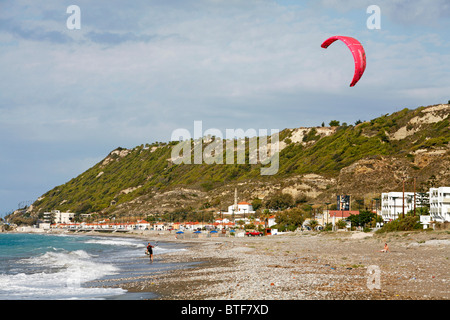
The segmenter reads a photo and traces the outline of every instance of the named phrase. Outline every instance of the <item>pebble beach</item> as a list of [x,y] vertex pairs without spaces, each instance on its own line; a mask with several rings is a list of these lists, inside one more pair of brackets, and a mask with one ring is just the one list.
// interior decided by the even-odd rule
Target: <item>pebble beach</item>
[[[352,232],[292,233],[262,237],[217,237],[193,239],[176,239],[175,234],[148,233],[144,234],[128,234],[127,236],[139,237],[151,242],[164,241],[176,242],[184,245],[186,250],[155,256],[155,263],[187,263],[190,267],[172,270],[168,272],[131,279],[126,279],[121,283],[115,285],[132,292],[151,292],[156,294],[156,300],[418,300],[448,300],[450,296],[450,239],[448,231],[398,232],[378,235],[373,233]],[[386,253],[380,252],[387,241],[390,251]],[[378,283],[375,277],[374,269],[378,270]]]

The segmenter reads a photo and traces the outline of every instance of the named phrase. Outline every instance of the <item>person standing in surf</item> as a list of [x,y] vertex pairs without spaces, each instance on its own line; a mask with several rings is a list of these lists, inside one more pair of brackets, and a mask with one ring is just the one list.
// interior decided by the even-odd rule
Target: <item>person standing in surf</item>
[[148,242],[147,251],[147,252],[150,257],[150,261],[153,262],[153,249],[151,249],[155,246],[152,246],[150,242]]

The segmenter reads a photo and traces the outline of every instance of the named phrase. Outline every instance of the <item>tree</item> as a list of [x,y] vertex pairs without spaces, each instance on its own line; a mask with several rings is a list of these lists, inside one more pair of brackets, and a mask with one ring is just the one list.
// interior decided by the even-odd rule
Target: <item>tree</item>
[[308,197],[303,193],[304,194],[299,194],[295,199],[295,203],[296,205],[303,204],[307,202],[308,202]]
[[317,132],[316,128],[311,128],[307,134],[303,136],[302,142],[303,141],[304,142],[314,141],[320,139],[320,135],[317,134]]
[[380,138],[379,139],[383,142],[389,143],[388,142],[390,141],[388,136],[387,136],[385,131],[384,129],[380,129],[376,136]]
[[[430,214],[430,210],[429,206],[426,206],[422,207],[416,207],[416,211],[415,214],[417,216],[425,215],[429,215]],[[414,214],[414,210],[411,210],[407,212],[408,217],[409,216],[413,216]]]
[[237,223],[240,227],[241,229],[245,224],[246,223],[242,220],[238,220]]
[[269,219],[271,215],[269,210],[268,209],[264,209],[260,216],[260,218],[262,218],[264,222],[265,229],[264,230],[264,234],[266,234],[266,230],[268,227],[268,219]]
[[251,230],[256,228],[256,226],[252,223],[248,223],[250,224],[245,224],[244,227],[244,229],[251,229]]
[[286,230],[295,231],[298,227],[302,226],[303,222],[305,221],[305,217],[306,213],[305,211],[299,208],[292,208],[294,209],[286,210],[278,214],[277,215],[275,220],[277,224],[278,229],[283,230],[288,229]]
[[330,120],[329,126],[331,127],[340,126],[340,121],[336,120],[332,120],[331,122]]
[[294,200],[291,194],[287,194],[280,192],[274,194],[266,201],[265,206],[270,209],[279,210],[284,210],[294,205]]
[[332,231],[332,223],[330,222],[331,223],[326,223],[324,227],[324,231]]
[[310,220],[308,224],[312,230],[316,230],[315,229],[319,224],[317,220]]
[[376,219],[377,214],[369,211],[365,211],[363,210],[357,215],[350,214],[349,218],[347,219],[351,222],[352,226],[363,226],[370,223],[375,219]]
[[336,224],[336,226],[339,228],[337,229],[342,229],[346,227],[347,224],[346,221],[341,219],[342,220],[339,220]]
[[251,204],[252,204],[253,210],[256,211],[260,208],[262,207],[262,200],[257,198],[258,199],[254,199]]
[[406,216],[403,218],[399,218],[384,224],[382,228],[378,230],[377,229],[377,233],[389,232],[394,231],[410,231],[419,229],[423,228],[420,222],[420,218],[418,216],[412,217],[414,216]]

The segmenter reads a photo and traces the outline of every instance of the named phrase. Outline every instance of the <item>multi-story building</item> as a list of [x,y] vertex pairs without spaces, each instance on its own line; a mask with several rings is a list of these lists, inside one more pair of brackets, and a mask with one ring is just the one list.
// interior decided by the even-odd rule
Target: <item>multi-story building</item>
[[430,212],[431,220],[438,222],[446,222],[444,221],[450,222],[450,187],[440,187],[438,188],[430,188]]
[[[386,222],[399,218],[404,212],[405,216],[407,212],[414,209],[414,192],[390,192],[388,193],[382,193],[382,219]],[[423,205],[419,203],[416,196],[416,207]],[[405,198],[403,200],[403,193]]]
[[60,210],[53,210],[50,212],[44,212],[44,223],[68,224],[72,222],[74,218],[75,214],[74,213],[66,212],[60,212]]

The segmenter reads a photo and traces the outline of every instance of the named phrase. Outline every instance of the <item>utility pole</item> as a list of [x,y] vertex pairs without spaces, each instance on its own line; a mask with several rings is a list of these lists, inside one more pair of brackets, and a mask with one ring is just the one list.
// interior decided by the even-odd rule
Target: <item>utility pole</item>
[[328,223],[329,211],[328,206],[330,203],[331,202],[326,202],[325,205],[326,203],[327,211],[327,225]]
[[238,203],[237,188],[235,188],[234,206],[232,220],[233,218],[233,225],[235,222],[234,213],[237,212],[238,212]]
[[404,206],[405,202],[404,204],[405,198],[405,180],[403,177],[403,189],[402,204],[402,218],[404,218]]
[[235,210],[233,207],[232,212],[232,221],[234,224],[234,214]]
[[403,203],[402,216],[404,219],[405,215],[405,182],[406,180],[411,178],[411,177],[406,175],[406,174],[405,172],[403,178],[402,176],[403,186],[403,199],[402,203]]

